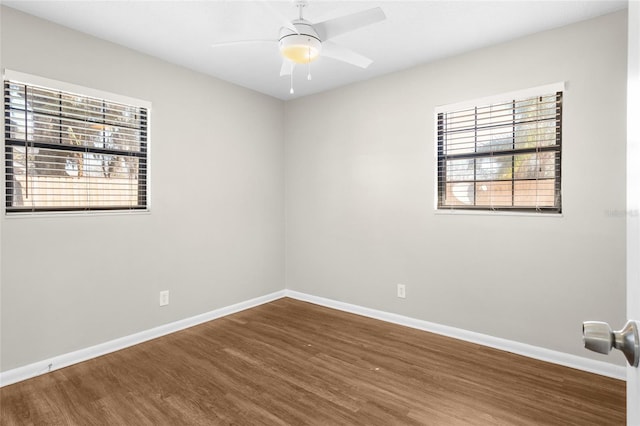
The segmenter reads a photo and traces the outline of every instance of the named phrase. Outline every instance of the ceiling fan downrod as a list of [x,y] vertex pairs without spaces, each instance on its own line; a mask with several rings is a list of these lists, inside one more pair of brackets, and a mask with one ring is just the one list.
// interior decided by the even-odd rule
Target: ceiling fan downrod
[[308,1],[306,0],[297,0],[295,1],[295,5],[298,9],[299,13],[299,20],[303,20],[303,9],[308,5]]

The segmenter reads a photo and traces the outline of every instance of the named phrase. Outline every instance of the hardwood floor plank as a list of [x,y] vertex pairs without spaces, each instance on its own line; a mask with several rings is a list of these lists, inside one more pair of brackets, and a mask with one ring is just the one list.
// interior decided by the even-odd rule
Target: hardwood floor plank
[[625,421],[625,386],[624,382],[429,333],[285,298],[117,352],[0,389],[0,425],[435,425],[623,425]]

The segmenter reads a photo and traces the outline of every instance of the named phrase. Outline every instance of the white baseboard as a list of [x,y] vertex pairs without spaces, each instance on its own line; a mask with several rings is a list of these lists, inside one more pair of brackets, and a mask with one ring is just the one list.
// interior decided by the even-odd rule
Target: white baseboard
[[540,360],[621,380],[626,380],[626,367],[615,365],[607,362],[599,361],[548,349],[470,331],[395,314],[328,299],[291,290],[285,290],[285,296],[295,299],[351,313],[438,334],[490,347]]
[[10,370],[0,372],[0,387],[5,386],[59,369],[113,352],[153,339],[228,315],[248,309],[284,297],[285,291],[281,290],[276,292],[188,318],[163,325],[147,330],[76,351],[54,357]]
[[209,321],[285,297],[291,298],[355,314],[430,332],[474,343],[561,365],[621,380],[626,380],[626,371],[625,367],[534,346],[426,321],[337,301],[290,290],[282,290],[276,292],[164,325],[83,349],[54,357],[0,373],[0,387],[8,385],[94,358]]

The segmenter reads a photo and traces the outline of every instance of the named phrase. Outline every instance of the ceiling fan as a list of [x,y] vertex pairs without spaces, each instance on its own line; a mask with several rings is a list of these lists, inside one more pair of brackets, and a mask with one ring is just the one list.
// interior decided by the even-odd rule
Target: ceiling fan
[[266,2],[262,2],[269,7],[274,14],[278,15],[282,23],[278,39],[264,40],[247,40],[227,42],[213,44],[214,47],[249,43],[264,42],[277,43],[283,59],[280,76],[291,76],[291,86],[290,93],[294,94],[292,74],[296,64],[309,64],[309,70],[307,78],[311,81],[310,64],[321,56],[327,57],[366,69],[371,64],[372,60],[343,46],[336,44],[330,40],[335,37],[386,19],[384,12],[380,7],[373,8],[317,23],[311,22],[303,18],[303,10],[308,4],[308,0],[294,0],[294,4],[298,9],[298,19],[290,20],[283,16]]

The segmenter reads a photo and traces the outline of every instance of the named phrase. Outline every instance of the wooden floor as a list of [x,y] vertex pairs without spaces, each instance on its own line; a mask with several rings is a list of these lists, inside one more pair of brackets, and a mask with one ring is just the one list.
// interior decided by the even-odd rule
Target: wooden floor
[[0,425],[387,425],[623,425],[625,421],[625,386],[623,382],[408,328],[337,311],[285,298],[177,333],[0,389]]

